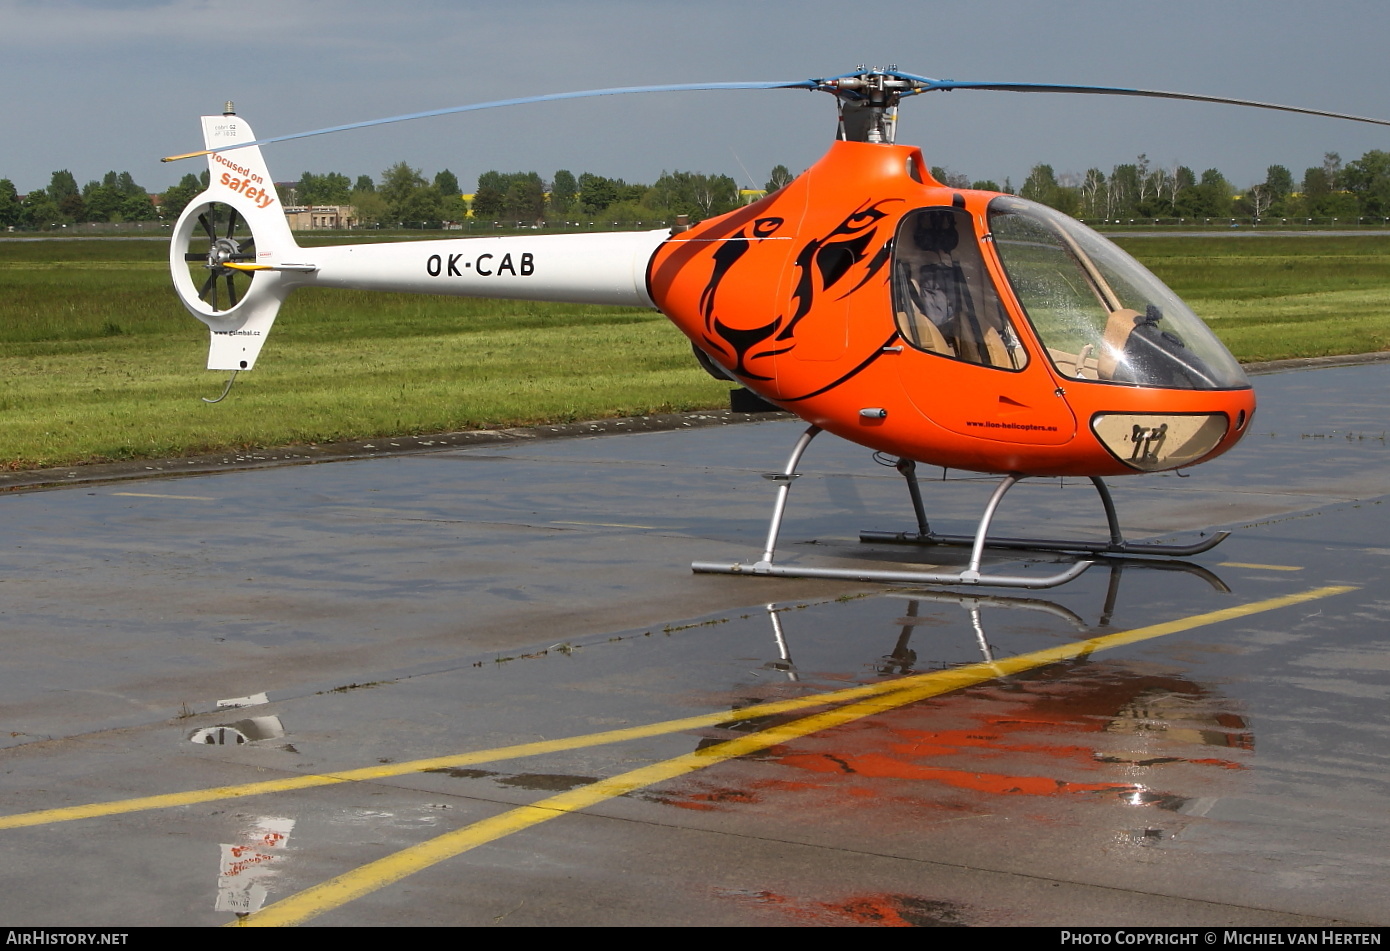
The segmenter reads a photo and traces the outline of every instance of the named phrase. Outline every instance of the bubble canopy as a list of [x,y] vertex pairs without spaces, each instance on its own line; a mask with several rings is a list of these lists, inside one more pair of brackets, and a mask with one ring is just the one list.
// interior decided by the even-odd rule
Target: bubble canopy
[[1079,222],[1046,206],[1011,196],[1000,196],[989,202],[988,219],[996,251],[1015,294],[1054,366],[1064,377],[1122,385],[1197,390],[1245,389],[1251,386],[1238,363],[1204,323],[1171,290],[1121,248]]

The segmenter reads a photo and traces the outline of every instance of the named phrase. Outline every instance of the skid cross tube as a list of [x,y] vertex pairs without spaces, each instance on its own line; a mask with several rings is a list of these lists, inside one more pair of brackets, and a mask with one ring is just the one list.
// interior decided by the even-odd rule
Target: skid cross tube
[[[1116,507],[1108,487],[1100,477],[1093,476],[1088,478],[1099,494],[1106,518],[1110,537],[1108,542],[1037,538],[991,537],[986,547],[1021,550],[1049,551],[1121,556],[1142,555],[1185,557],[1207,552],[1226,539],[1231,533],[1219,530],[1204,540],[1188,545],[1173,545],[1129,542],[1124,537],[1119,524]],[[977,546],[980,535],[951,535],[932,532],[928,526],[921,500],[920,490],[913,461],[900,459],[895,465],[907,482],[918,526],[918,532],[860,532],[861,542],[913,545]]]
[[1023,477],[1011,475],[997,488],[979,524],[969,565],[964,571],[952,572],[897,571],[870,568],[846,569],[780,565],[775,562],[775,552],[792,483],[799,475],[796,470],[809,444],[823,430],[812,424],[799,439],[781,473],[764,473],[764,478],[777,483],[778,488],[765,547],[760,561],[750,564],[735,562],[694,562],[691,569],[696,573],[749,574],[766,576],[955,585],[988,585],[1010,587],[1041,588],[1059,585],[1075,578],[1090,566],[1090,561],[1078,561],[1059,574],[1043,576],[985,574],[980,569],[988,527],[1003,495]]

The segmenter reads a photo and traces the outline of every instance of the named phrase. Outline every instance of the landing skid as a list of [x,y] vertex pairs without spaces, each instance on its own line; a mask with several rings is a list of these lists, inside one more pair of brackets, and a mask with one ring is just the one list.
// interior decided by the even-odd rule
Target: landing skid
[[[981,519],[975,536],[970,542],[973,546],[970,561],[966,569],[956,572],[895,571],[870,568],[839,569],[781,565],[775,562],[775,551],[792,482],[799,476],[796,470],[807,447],[821,429],[813,424],[799,439],[782,472],[765,474],[765,478],[778,484],[778,491],[762,558],[755,563],[694,562],[691,569],[697,573],[749,574],[764,576],[809,578],[945,585],[986,585],[1006,587],[1045,588],[1063,584],[1077,577],[1091,565],[1092,561],[1079,561],[1057,575],[1041,576],[991,574],[980,571],[989,526],[1004,494],[1021,479],[1017,476],[1008,476],[995,491]],[[922,511],[914,474],[909,483],[918,512]],[[919,525],[925,528],[925,518],[919,518]]]
[[[1108,524],[1110,538],[1109,542],[1037,538],[990,537],[986,547],[994,548],[1093,554],[1105,556],[1123,556],[1144,555],[1183,557],[1199,554],[1210,550],[1227,538],[1230,532],[1220,531],[1201,541],[1188,545],[1170,545],[1128,542],[1123,536],[1111,494],[1101,477],[1088,477],[1099,494]],[[900,458],[895,465],[907,482],[918,525],[918,532],[860,532],[860,542],[929,546],[965,546],[978,544],[980,536],[948,535],[933,532],[927,523],[913,459]],[[1023,478],[1010,475],[996,492],[997,498]]]

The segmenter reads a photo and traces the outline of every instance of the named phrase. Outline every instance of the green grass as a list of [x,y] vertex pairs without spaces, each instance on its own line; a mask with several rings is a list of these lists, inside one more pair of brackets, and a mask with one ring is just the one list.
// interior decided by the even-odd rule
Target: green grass
[[[219,394],[223,375],[205,372],[207,333],[179,304],[168,282],[163,241],[0,241],[0,430],[6,435],[0,465],[17,468],[473,428],[482,428],[724,406],[727,388],[696,367],[684,337],[658,314],[635,309],[488,301],[311,289],[290,296],[255,371],[214,407],[198,399]],[[1125,241],[1126,246],[1189,302],[1244,361],[1390,348],[1390,238],[1292,238],[1157,238]]]
[[198,398],[218,395],[225,375],[206,373],[207,332],[180,306],[169,284],[163,242],[70,241],[0,242],[0,430],[6,435],[1,465],[19,468],[113,459],[173,456],[205,451],[664,412],[725,405],[727,389],[694,365],[686,339],[657,313],[630,308],[554,305],[313,289],[298,292],[285,304],[258,366],[225,402],[212,407]]
[[1161,238],[1130,239],[1119,241],[1202,316],[1242,362],[1377,351],[1390,348],[1390,237],[1263,236],[1259,237]]

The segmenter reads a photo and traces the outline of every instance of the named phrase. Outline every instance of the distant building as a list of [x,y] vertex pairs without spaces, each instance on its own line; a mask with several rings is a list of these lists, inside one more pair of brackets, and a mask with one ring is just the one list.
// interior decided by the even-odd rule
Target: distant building
[[343,230],[357,227],[358,221],[354,207],[350,205],[325,205],[321,206],[286,206],[284,210],[290,229],[296,231],[319,230],[326,229]]

